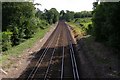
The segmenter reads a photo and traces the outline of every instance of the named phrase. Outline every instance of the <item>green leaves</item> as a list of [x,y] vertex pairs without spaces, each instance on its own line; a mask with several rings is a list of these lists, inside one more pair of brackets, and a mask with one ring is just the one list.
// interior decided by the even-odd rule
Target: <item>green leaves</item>
[[12,32],[8,31],[4,32],[2,32],[2,51],[3,51],[7,50],[11,48],[11,44],[12,44],[10,39],[11,39]]
[[61,9],[60,14],[60,20],[65,20],[69,22],[75,18],[79,18],[92,17],[92,12],[91,11],[87,11],[75,12],[67,10],[66,9],[66,14],[63,9],[62,11]]
[[120,21],[119,23],[120,19],[120,14],[119,16],[120,12],[120,2],[115,2],[111,3],[107,2],[103,3],[105,2],[101,2],[100,4],[96,6],[95,10],[92,12],[94,12],[93,15],[93,20],[92,18],[94,30],[94,35],[96,38],[96,40],[103,42],[108,45],[111,46],[116,47],[114,48],[120,49],[120,35],[119,37],[120,33],[120,29],[119,25],[120,27]]
[[47,19],[47,21],[51,24],[57,22],[59,19],[59,15],[58,11],[54,8],[52,8],[46,13]]

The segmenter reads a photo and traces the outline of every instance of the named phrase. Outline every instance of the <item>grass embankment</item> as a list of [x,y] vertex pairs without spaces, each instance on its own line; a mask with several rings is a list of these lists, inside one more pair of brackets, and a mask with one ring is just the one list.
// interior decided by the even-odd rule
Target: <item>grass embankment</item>
[[87,31],[89,27],[88,28],[89,24],[92,24],[91,18],[76,18],[78,19],[74,19],[73,21],[67,23],[70,24],[72,26],[73,30],[73,32],[74,34],[79,36],[80,37],[81,37],[87,34]]
[[27,49],[32,47],[35,43],[35,42],[44,36],[46,32],[51,28],[49,27],[45,29],[38,29],[37,31],[33,36],[33,37],[25,41],[17,46],[11,48],[10,50],[3,52],[3,55],[1,55],[0,60],[0,64],[2,64],[6,61],[11,57],[16,57],[23,53],[23,51]]

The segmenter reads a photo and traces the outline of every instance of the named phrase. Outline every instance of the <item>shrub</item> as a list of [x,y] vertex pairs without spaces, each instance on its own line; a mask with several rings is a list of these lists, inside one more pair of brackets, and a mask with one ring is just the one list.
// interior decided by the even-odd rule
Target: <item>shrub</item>
[[4,32],[2,32],[2,51],[5,51],[9,49],[10,47],[11,49],[11,43],[12,45],[11,40],[11,38],[12,32],[6,31]]

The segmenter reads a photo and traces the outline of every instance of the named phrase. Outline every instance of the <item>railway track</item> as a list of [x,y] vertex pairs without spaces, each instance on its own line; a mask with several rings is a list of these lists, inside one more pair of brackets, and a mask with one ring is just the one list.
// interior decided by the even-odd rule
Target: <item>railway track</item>
[[75,60],[75,55],[72,42],[72,38],[69,27],[66,23],[65,25],[66,25],[68,29],[66,29],[67,36],[68,40],[70,53],[71,59],[70,59],[72,63],[72,68],[74,79],[75,80],[79,80],[79,73],[77,72],[79,72],[77,67],[76,58]]
[[59,21],[59,22],[56,28],[52,34],[46,42],[42,48],[35,56],[31,61],[31,62],[26,69],[21,75],[19,78],[21,80],[21,79],[28,80],[33,80],[33,79],[37,80],[41,79],[46,80],[50,78],[60,78],[62,80],[65,78],[71,78],[75,80],[79,80],[79,73],[76,61],[73,43],[74,43],[70,32],[69,26],[63,21]]

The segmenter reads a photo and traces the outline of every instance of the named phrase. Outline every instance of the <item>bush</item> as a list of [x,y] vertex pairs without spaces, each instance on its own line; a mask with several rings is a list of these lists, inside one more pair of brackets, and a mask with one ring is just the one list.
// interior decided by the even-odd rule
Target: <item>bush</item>
[[11,43],[12,45],[11,40],[11,38],[12,32],[6,31],[7,32],[2,32],[2,51],[5,51],[9,49],[10,47],[11,49]]
[[87,32],[88,34],[92,34],[93,33],[93,29],[92,24],[89,24],[88,27]]
[[37,28],[36,18],[30,18],[32,19],[27,19],[25,22],[24,29],[26,30],[24,31],[25,37],[23,37],[27,39],[32,37],[35,32],[36,32]]
[[48,24],[45,20],[41,20],[38,26],[42,29],[45,29],[45,26],[49,25]]
[[14,26],[12,31],[13,33],[11,37],[12,46],[18,45],[20,42],[19,34],[19,30],[17,26],[18,25]]

